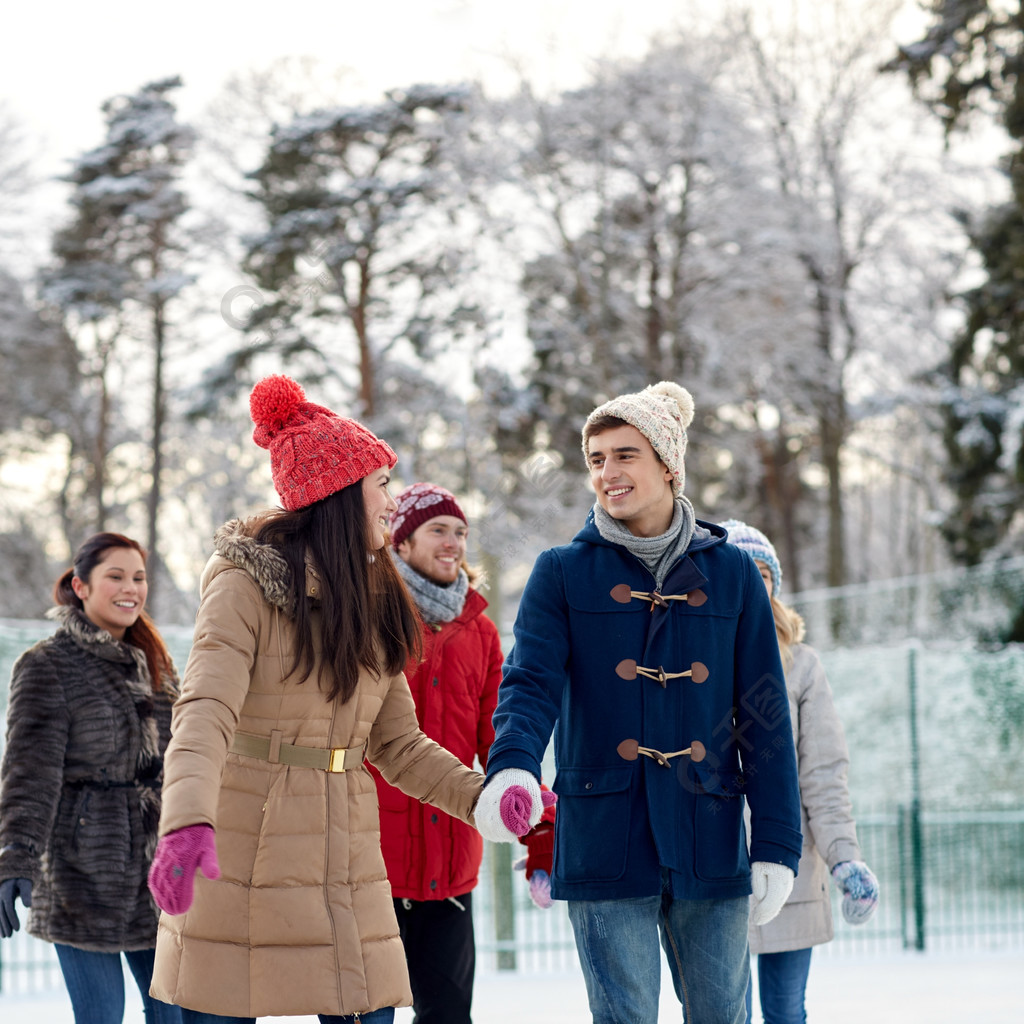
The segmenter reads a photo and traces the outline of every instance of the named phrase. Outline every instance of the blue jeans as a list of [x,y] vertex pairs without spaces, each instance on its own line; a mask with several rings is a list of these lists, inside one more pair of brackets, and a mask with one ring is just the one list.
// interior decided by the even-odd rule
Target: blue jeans
[[749,899],[678,900],[666,893],[656,897],[591,901],[568,901],[568,912],[572,924],[594,1024],[657,1024],[661,975],[659,936],[666,953],[674,987],[686,1020],[699,1024],[744,1024],[746,1017],[745,996],[749,979],[749,955],[747,941]]
[[54,944],[58,959],[73,1009],[75,1024],[122,1024],[125,1005],[124,975],[121,957],[125,958],[141,994],[146,1024],[181,1024],[180,1010],[176,1007],[156,1000],[149,995],[153,971],[155,949],[150,949],[117,953],[105,953],[88,951],[61,944]]
[[[764,1024],[806,1024],[805,994],[812,952],[812,947],[803,949],[758,955],[757,964],[759,997]],[[747,1024],[753,1024],[752,1009],[752,979],[747,992]]]
[[[182,1008],[181,1015],[183,1024],[255,1024],[257,1018],[219,1015]],[[394,1007],[388,1007],[357,1015],[360,1024],[392,1024],[394,1017]],[[355,1015],[336,1015],[318,1014],[321,1024],[351,1024],[356,1020]]]

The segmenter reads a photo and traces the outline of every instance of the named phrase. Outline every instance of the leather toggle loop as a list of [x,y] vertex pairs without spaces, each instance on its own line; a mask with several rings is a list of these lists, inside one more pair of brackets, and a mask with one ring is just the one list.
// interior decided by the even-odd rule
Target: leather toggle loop
[[617,664],[615,671],[618,676],[626,680],[635,680],[638,675],[655,680],[665,689],[667,680],[674,678],[690,677],[695,683],[700,684],[707,680],[710,674],[705,664],[699,662],[692,663],[690,669],[682,672],[666,672],[662,666],[655,669],[638,666],[634,659],[624,659]]
[[681,601],[686,602],[693,607],[699,607],[707,601],[707,594],[698,588],[680,595],[663,595],[657,590],[646,592],[632,590],[628,584],[623,583],[615,586],[610,590],[610,595],[617,603],[627,604],[633,599],[637,599],[651,602],[651,612],[656,607],[667,608],[670,601]]
[[619,756],[628,761],[635,761],[638,757],[638,751],[639,743],[634,739],[627,739],[620,742],[616,748]]
[[671,758],[689,755],[692,761],[701,762],[706,755],[706,750],[703,744],[698,740],[691,741],[691,746],[683,750],[672,752],[664,753],[656,749],[642,746],[634,739],[627,739],[620,742],[616,748],[619,756],[628,761],[636,761],[640,755],[648,756],[661,766],[671,767],[670,760]]

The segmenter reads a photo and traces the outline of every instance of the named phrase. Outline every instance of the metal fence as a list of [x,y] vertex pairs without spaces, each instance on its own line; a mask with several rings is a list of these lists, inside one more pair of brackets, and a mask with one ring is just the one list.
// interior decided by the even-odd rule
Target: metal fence
[[[833,892],[837,938],[815,955],[880,954],[903,949],[989,949],[1024,945],[1024,800],[1019,780],[1024,774],[1024,647],[1010,644],[983,651],[971,643],[934,639],[891,642],[876,631],[872,643],[828,647],[821,652],[851,749],[850,783],[864,856],[879,877],[882,895],[878,912],[866,925],[854,928],[843,921]],[[510,868],[523,849],[488,845],[474,904],[480,971],[560,972],[577,968],[575,947],[564,903],[542,911],[531,903],[524,877]],[[22,934],[0,943],[0,992],[41,992],[62,986],[52,947]],[[10,667],[19,653],[54,627],[47,623],[0,620],[0,717],[5,706]],[[177,663],[183,667],[191,638],[188,630],[163,631]]]
[[[881,896],[877,912],[865,925],[851,926],[842,917],[838,892],[832,887],[835,939],[815,955],[884,954],[906,949],[937,951],[998,949],[1024,946],[1024,808],[984,812],[919,812],[907,804],[890,811],[857,814],[858,833],[864,856],[879,878]],[[554,972],[576,967],[576,951],[564,903],[557,903],[549,910],[540,910],[529,900],[526,884],[518,872],[510,880],[499,865],[506,851],[487,844],[480,888],[474,897],[479,961],[483,970],[513,969],[525,972]]]
[[[1018,948],[1024,944],[1024,809],[985,812],[921,812],[919,845],[914,842],[914,810],[906,805],[891,812],[858,814],[858,830],[865,858],[879,877],[881,896],[878,911],[868,923],[854,928],[841,918],[838,894],[832,889],[836,934],[833,943],[820,947],[815,955],[833,957],[849,954],[884,954],[906,949],[941,951]],[[477,935],[478,964],[481,972],[512,970],[522,973],[559,973],[577,969],[577,956],[565,904],[557,901],[548,911],[537,908],[530,900],[522,873],[510,869],[519,849],[488,844],[473,905]],[[0,993],[26,993],[52,990],[63,985],[52,947],[21,932],[0,944]]]

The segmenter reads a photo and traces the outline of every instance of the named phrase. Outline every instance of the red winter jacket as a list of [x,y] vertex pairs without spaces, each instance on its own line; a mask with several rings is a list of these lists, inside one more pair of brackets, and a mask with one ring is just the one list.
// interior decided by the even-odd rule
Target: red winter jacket
[[[417,668],[407,667],[406,672],[422,730],[471,767],[476,756],[484,768],[494,732],[492,723],[503,660],[497,627],[483,614],[488,602],[470,587],[461,615],[451,622],[431,626],[424,623],[424,656]],[[371,765],[366,764],[377,784],[380,807],[381,844],[394,897],[420,901],[445,899],[467,893],[476,886],[484,846],[478,831],[432,806],[411,798],[386,783]]]

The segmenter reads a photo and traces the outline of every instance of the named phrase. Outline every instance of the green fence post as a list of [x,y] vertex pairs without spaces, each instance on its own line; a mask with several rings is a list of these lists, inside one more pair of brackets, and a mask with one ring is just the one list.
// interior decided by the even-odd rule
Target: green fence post
[[[489,847],[494,913],[494,933],[498,945],[497,964],[498,970],[516,970],[516,954],[513,947],[515,938],[515,919],[512,862],[513,845],[505,843],[491,843]],[[492,554],[484,549],[479,559],[488,583],[486,595],[489,605],[488,614],[500,629],[502,621],[502,594],[500,561]]]
[[910,823],[913,881],[915,936],[914,948],[921,951],[925,950],[925,917],[923,841],[921,822],[921,810],[919,801],[913,800],[911,807],[911,816]]
[[512,845],[507,843],[493,843],[490,848],[491,876],[494,906],[494,921],[495,937],[498,943],[497,966],[499,970],[516,970],[516,955],[513,946],[515,935],[515,920],[512,877]]
[[900,804],[897,809],[897,844],[899,871],[899,885],[900,933],[902,940],[903,948],[909,948],[907,913],[908,903],[908,830],[907,826],[908,812],[906,805]]
[[911,779],[912,796],[910,810],[909,835],[913,886],[914,928],[915,933],[914,948],[923,951],[925,947],[925,915],[923,842],[921,816],[920,781],[920,764],[917,723],[917,700],[916,645],[911,645],[908,652],[909,723],[910,731]]

